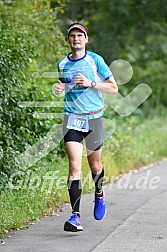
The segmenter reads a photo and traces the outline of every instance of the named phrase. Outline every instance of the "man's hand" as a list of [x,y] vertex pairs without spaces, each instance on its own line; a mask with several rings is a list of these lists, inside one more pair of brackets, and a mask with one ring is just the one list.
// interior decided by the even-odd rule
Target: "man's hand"
[[58,79],[58,83],[53,86],[53,90],[54,94],[58,95],[58,96],[62,94],[64,90],[64,84],[59,80]]
[[76,86],[83,87],[91,87],[91,80],[88,79],[83,75],[79,73],[78,73],[76,77],[74,78],[73,82]]

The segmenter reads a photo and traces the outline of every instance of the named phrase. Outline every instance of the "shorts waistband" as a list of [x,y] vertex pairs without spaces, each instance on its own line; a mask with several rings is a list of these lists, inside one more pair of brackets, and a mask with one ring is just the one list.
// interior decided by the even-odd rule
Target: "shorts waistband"
[[[77,114],[76,113],[72,113],[79,116],[79,115],[94,115],[94,114],[98,114],[101,113],[103,111],[103,109],[100,109],[96,111],[90,112],[89,113]],[[68,114],[65,114],[65,115],[68,115]],[[70,113],[69,113],[70,114]]]
[[101,108],[100,110],[88,113],[88,115],[92,115],[101,113],[103,110]]

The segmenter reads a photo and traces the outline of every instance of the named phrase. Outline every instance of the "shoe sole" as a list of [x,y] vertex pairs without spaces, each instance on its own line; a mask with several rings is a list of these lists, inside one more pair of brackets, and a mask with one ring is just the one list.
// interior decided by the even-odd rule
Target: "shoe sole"
[[64,225],[64,231],[74,232],[83,231],[83,227],[81,226],[77,226],[70,224],[72,223],[66,222]]

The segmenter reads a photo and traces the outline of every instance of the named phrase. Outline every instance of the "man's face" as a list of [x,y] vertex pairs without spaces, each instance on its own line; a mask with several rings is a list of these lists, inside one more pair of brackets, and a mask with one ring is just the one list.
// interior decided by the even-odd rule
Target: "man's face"
[[69,46],[70,44],[71,49],[76,50],[81,50],[85,48],[85,44],[88,42],[88,38],[86,37],[85,39],[85,34],[79,30],[77,29],[75,29],[71,31],[68,38]]

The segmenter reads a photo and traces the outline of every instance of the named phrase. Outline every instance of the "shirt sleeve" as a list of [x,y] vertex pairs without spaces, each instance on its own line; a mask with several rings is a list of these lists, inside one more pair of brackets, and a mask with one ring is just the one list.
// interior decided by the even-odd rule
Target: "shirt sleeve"
[[60,69],[59,65],[59,61],[57,64],[58,74],[58,79],[62,82],[64,82],[64,78],[63,73]]
[[112,75],[112,73],[110,69],[105,62],[103,58],[99,55],[98,55],[96,59],[96,61],[97,71],[100,77],[104,80],[108,80]]

